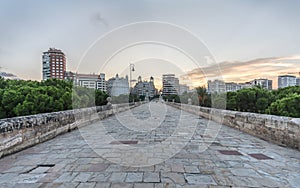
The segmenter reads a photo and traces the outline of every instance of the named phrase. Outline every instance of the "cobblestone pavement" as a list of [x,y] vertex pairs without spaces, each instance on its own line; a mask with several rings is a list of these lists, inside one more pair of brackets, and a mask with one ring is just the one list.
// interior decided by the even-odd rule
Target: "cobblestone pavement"
[[[0,159],[0,187],[76,187],[125,188],[130,187],[141,188],[204,187],[300,187],[300,152],[272,144],[229,127],[222,126],[216,138],[210,142],[209,148],[203,151],[199,149],[199,145],[203,145],[205,141],[208,120],[189,114],[159,103],[149,103],[135,108],[130,111],[124,112],[78,130],[59,136],[54,139]],[[188,130],[177,130],[181,120]],[[192,132],[192,138],[188,137]],[[171,136],[177,138],[172,140]],[[140,154],[145,151],[145,155]],[[134,121],[125,121],[129,119]]]

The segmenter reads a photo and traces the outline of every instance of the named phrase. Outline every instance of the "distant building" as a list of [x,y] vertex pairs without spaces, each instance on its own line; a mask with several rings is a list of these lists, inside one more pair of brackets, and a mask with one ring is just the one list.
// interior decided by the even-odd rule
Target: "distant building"
[[105,74],[103,73],[98,74],[100,75],[94,74],[76,74],[75,77],[75,83],[76,85],[88,88],[100,90],[106,92],[107,92],[107,85],[105,79]]
[[300,86],[300,78],[299,76],[296,80],[296,86]]
[[54,48],[50,48],[48,51],[44,52],[43,51],[42,62],[43,71],[42,69],[43,76],[43,80],[48,80],[46,79],[54,78],[62,80],[64,79],[66,70],[66,58],[64,53],[60,50]]
[[140,96],[145,96],[145,98],[153,98],[156,94],[157,96],[157,91],[154,84],[154,78],[152,77],[150,77],[150,81],[142,81],[142,79],[140,75],[138,78],[138,81],[134,87],[132,91],[132,93],[137,95]]
[[75,73],[71,71],[67,71],[66,70],[64,79],[68,81],[74,82],[75,84],[76,78],[76,73]]
[[164,74],[162,79],[163,83],[162,95],[169,95],[173,94],[177,95],[179,90],[179,79],[175,77],[175,74]]
[[222,93],[226,92],[226,86],[224,81],[220,80],[213,80],[215,81],[208,80],[208,93]]
[[249,82],[252,84],[253,87],[254,85],[261,86],[263,89],[272,90],[272,80],[264,79],[256,79]]
[[183,84],[179,84],[179,93],[178,91],[179,95],[183,95],[181,94],[185,93],[189,92],[189,87],[187,85]]
[[242,86],[240,84],[232,82],[227,82],[229,83],[225,83],[226,92],[234,92],[240,90]]
[[129,94],[129,85],[128,76],[124,77],[126,78],[120,77],[119,77],[117,73],[116,76],[117,77],[110,78],[107,82],[107,92],[112,96],[118,96],[124,94]]
[[254,86],[250,83],[252,82],[247,82],[243,83],[239,83],[239,84],[242,90],[243,89],[247,88],[251,88]]
[[235,92],[241,89],[247,88],[251,88],[256,85],[260,85],[261,87],[265,89],[272,90],[272,80],[264,79],[256,79],[249,82],[241,83],[230,82],[226,82],[219,80],[215,80],[213,81],[209,80],[208,83],[208,93],[214,93],[231,92]]
[[283,88],[291,86],[296,86],[296,76],[288,75],[280,75],[282,76],[278,76],[278,88]]

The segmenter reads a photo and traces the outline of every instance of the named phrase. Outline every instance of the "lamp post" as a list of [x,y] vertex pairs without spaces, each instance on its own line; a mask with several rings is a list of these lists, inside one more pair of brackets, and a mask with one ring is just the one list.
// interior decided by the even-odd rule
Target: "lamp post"
[[136,70],[134,69],[135,65],[131,63],[129,66],[130,72],[130,82],[129,80],[130,84],[130,90],[132,87],[132,72],[133,72]]

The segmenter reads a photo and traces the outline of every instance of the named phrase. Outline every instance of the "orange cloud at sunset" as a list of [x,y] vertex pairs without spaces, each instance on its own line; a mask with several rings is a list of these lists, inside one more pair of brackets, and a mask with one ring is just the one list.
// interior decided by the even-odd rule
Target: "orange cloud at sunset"
[[254,79],[261,78],[267,78],[273,80],[273,88],[277,88],[277,79],[278,75],[288,74],[292,75],[299,76],[300,68],[300,55],[294,55],[296,56],[280,57],[276,57],[262,58],[246,61],[225,61],[219,63],[219,68],[223,75],[218,75],[216,74],[218,67],[212,66],[204,67],[192,70],[182,77],[188,76],[196,86],[202,85],[206,85],[207,80],[222,79],[227,82],[239,82],[237,83],[246,82]]

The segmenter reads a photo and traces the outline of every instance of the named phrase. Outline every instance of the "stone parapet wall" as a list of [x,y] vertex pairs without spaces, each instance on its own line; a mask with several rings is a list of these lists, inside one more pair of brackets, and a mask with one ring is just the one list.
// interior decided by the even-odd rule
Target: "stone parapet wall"
[[174,107],[200,116],[205,118],[242,131],[274,143],[285,146],[300,150],[300,118],[294,118],[279,116],[272,115],[243,112],[234,111],[218,109],[203,107],[192,105],[173,103],[167,103]]
[[108,106],[101,106],[86,108],[64,111],[49,113],[26,116],[4,119],[0,119],[0,158],[4,156],[21,150],[53,138],[59,135],[92,123],[105,118],[116,113],[124,111],[137,106],[142,103],[129,104],[125,104],[120,104]]

